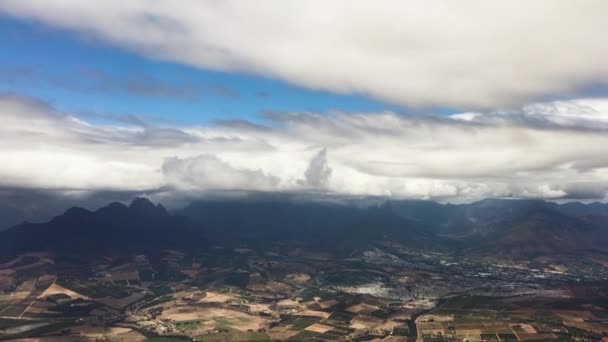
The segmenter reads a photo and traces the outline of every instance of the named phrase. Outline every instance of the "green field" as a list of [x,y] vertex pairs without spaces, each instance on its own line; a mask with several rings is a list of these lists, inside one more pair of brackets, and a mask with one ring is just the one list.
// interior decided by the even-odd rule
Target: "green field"
[[148,342],[186,342],[190,341],[190,340],[186,338],[174,337],[151,337],[146,340]]
[[332,292],[322,290],[318,289],[314,289],[310,288],[312,289],[307,289],[302,292],[301,292],[299,296],[303,298],[301,299],[305,302],[313,301],[315,297],[318,297],[322,299],[320,300],[325,300],[329,299],[334,298],[336,294]]
[[193,320],[195,321],[185,321],[176,323],[175,325],[177,329],[183,331],[187,331],[194,330],[200,325],[201,321],[197,320]]
[[127,297],[133,293],[133,290],[127,287],[109,283],[85,283],[72,279],[63,279],[57,281],[58,284],[73,291],[92,298],[112,297],[115,298],[123,298]]
[[296,341],[300,342],[305,341],[321,341],[323,340],[319,338],[323,335],[322,334],[315,332],[303,330],[286,340],[289,341]]
[[150,287],[149,289],[156,295],[158,296],[165,295],[173,293],[173,291],[168,285],[164,284],[161,283]]
[[307,316],[290,316],[280,324],[284,325],[292,325],[291,330],[301,330],[307,327],[320,321],[321,320],[317,317]]
[[250,274],[242,272],[244,273],[233,273],[229,275],[224,278],[224,282],[226,285],[239,287],[242,288],[246,287],[249,281],[249,275]]
[[474,311],[479,314],[482,311],[500,311],[506,308],[504,303],[500,302],[498,298],[482,296],[464,296],[462,297],[451,298],[438,308],[433,311],[436,313],[459,313],[461,312],[470,313]]
[[351,320],[357,315],[349,312],[343,312],[335,311],[337,312],[333,312],[327,320],[328,322],[332,322],[343,323],[345,324],[351,321]]
[[211,342],[266,342],[272,340],[265,333],[252,331],[246,331],[248,332],[232,330],[232,328],[230,331],[216,334],[204,334],[196,336],[196,341]]
[[159,297],[149,301],[140,306],[140,309],[144,309],[152,307],[156,305],[157,305],[171,301],[174,298],[170,295],[166,295]]

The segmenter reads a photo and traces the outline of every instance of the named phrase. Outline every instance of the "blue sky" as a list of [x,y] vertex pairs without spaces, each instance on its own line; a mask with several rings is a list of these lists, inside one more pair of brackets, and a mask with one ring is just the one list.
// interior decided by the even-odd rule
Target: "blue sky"
[[99,120],[102,115],[135,115],[140,117],[159,118],[177,123],[194,124],[224,119],[263,120],[258,117],[261,112],[305,111],[325,113],[334,110],[352,112],[375,112],[388,110],[401,113],[406,112],[406,108],[389,105],[362,96],[333,94],[328,92],[303,89],[279,81],[243,74],[216,72],[142,57],[83,34],[54,28],[41,24],[0,15],[0,91],[17,93],[38,98],[50,103],[60,111],[85,114],[101,114],[97,117],[90,116],[91,120]]

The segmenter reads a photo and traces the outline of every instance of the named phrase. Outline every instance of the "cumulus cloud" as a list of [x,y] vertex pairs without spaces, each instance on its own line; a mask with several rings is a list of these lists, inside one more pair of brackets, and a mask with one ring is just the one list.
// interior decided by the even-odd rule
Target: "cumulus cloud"
[[213,155],[207,154],[186,158],[171,157],[165,160],[162,166],[162,172],[166,179],[168,185],[172,186],[180,190],[192,191],[219,190],[242,190],[257,191],[264,190],[268,191],[276,190],[279,184],[279,179],[271,175],[267,175],[261,170],[255,170],[235,167]]
[[517,110],[499,111],[493,111],[484,113],[478,112],[469,112],[450,115],[450,118],[462,121],[475,122],[481,124],[497,124],[506,123],[515,124],[542,129],[572,129],[577,130],[604,131],[608,130],[608,106],[604,99],[590,98],[584,98],[565,101],[542,102],[529,104]]
[[364,0],[267,0],[248,2],[233,0],[183,0],[178,2],[167,0],[104,0],[92,6],[89,0],[2,0],[0,11],[10,15],[39,21],[101,39],[149,57],[182,63],[201,68],[258,74],[305,87],[341,93],[362,93],[384,101],[407,106],[437,106],[467,108],[495,108],[519,105],[541,97],[565,95],[604,83],[608,76],[608,48],[594,37],[608,30],[608,2],[601,0],[552,0],[491,2],[480,0],[449,1],[439,0],[418,1],[390,0],[377,3]]
[[316,153],[310,161],[308,166],[304,174],[305,178],[302,183],[303,185],[315,188],[322,188],[328,185],[331,176],[332,170],[329,166],[327,155],[327,151],[325,148]]
[[461,201],[490,197],[577,198],[605,199],[608,181],[608,159],[605,154],[608,138],[606,123],[608,99],[582,99],[531,104],[509,112],[472,112],[446,116],[402,116],[391,112],[367,113],[267,113],[264,119],[272,121],[266,126],[240,121],[227,121],[198,126],[158,126],[131,120],[97,124],[72,114],[59,112],[44,102],[12,94],[0,95],[0,188],[44,189],[59,192],[153,193],[168,199],[183,194],[230,191],[300,192],[321,190],[330,196],[383,196]]

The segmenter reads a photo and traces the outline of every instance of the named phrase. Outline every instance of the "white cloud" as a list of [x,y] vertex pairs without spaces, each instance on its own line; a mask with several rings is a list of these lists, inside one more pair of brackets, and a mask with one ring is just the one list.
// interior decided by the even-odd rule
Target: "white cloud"
[[[54,110],[46,104],[13,95],[0,95],[0,187],[46,189],[60,191],[96,191],[115,190],[133,192],[167,188],[175,194],[221,190],[299,191],[319,190],[338,195],[368,195],[463,200],[495,196],[558,198],[604,198],[608,189],[607,127],[604,120],[608,99],[588,99],[528,105],[518,112],[479,113],[464,120],[438,116],[416,117],[400,116],[393,113],[340,113],[325,115],[306,113],[274,114],[275,125],[263,129],[258,126],[227,122],[219,126],[159,127],[128,126],[123,123],[99,125]],[[564,121],[565,113],[574,113],[584,103],[584,121],[575,115]]]
[[608,76],[608,47],[601,39],[602,32],[608,31],[608,2],[601,0],[572,0],[500,1],[469,0],[457,1],[433,0],[420,1],[387,0],[380,3],[364,0],[262,0],[258,1],[216,0],[104,0],[91,4],[91,0],[2,0],[0,11],[20,17],[37,20],[100,38],[150,57],[179,62],[202,68],[252,73],[283,80],[301,86],[341,93],[363,93],[384,101],[409,106],[439,106],[465,108],[497,108],[523,104],[534,98],[566,94],[605,82]]
[[453,119],[467,121],[471,121],[477,118],[482,114],[479,113],[468,112],[464,113],[459,113],[450,115],[449,117]]
[[255,170],[251,169],[237,168],[213,155],[207,154],[203,154],[198,156],[184,159],[176,157],[169,158],[165,160],[162,166],[162,171],[168,185],[184,191],[202,192],[208,190],[241,190],[270,191],[277,190],[279,183],[279,178],[270,175],[266,175],[261,169]]

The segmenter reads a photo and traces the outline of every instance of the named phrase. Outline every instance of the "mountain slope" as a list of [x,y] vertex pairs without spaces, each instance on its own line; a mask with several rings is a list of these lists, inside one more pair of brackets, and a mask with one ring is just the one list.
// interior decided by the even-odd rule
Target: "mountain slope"
[[90,211],[76,207],[70,209],[46,223],[24,223],[4,232],[0,233],[0,245],[3,254],[14,254],[25,251],[49,249],[58,252],[95,253],[102,253],[106,251],[135,251],[149,249],[166,248],[191,244],[196,240],[203,240],[202,233],[186,218],[169,214],[162,205],[155,205],[145,198],[137,198],[128,206],[118,203],[112,203],[107,206],[95,211]]
[[579,219],[565,215],[550,209],[542,208],[535,208],[510,221],[503,227],[484,239],[482,249],[492,253],[517,258],[531,258],[540,256],[584,253],[589,250],[602,247],[602,239],[597,228]]
[[438,237],[421,223],[398,216],[388,205],[365,208],[349,205],[306,202],[308,203],[284,201],[200,201],[192,204],[179,212],[180,215],[186,216],[203,224],[215,239],[228,243],[252,242],[262,245],[278,242],[310,246],[331,251],[342,251],[365,248],[377,241],[385,239],[394,239],[406,245],[418,248],[443,245],[446,241]]
[[32,250],[51,249],[57,251],[85,253],[124,252],[178,248],[193,250],[204,248],[211,242],[228,246],[247,245],[263,249],[278,245],[288,248],[302,247],[345,254],[368,248],[381,241],[393,241],[407,247],[429,250],[444,250],[464,248],[475,255],[499,255],[508,258],[529,258],[544,255],[572,255],[594,250],[608,252],[608,207],[604,204],[558,204],[535,200],[510,200],[490,199],[468,204],[453,205],[424,201],[388,201],[379,205],[366,206],[355,203],[343,204],[270,199],[242,200],[210,200],[194,202],[172,215],[163,207],[141,198],[135,200],[128,206],[115,202],[95,211],[74,207],[46,223],[36,224],[24,223],[0,234],[0,254],[11,254]]
[[428,201],[391,201],[390,204],[394,211],[404,218],[415,220],[440,236],[449,237],[462,241],[469,246],[469,252],[481,256],[488,255],[516,259],[530,259],[538,256],[573,255],[581,255],[593,251],[608,251],[608,205],[601,203],[572,203],[560,204],[538,200],[486,199],[481,201],[460,205],[440,204]]

